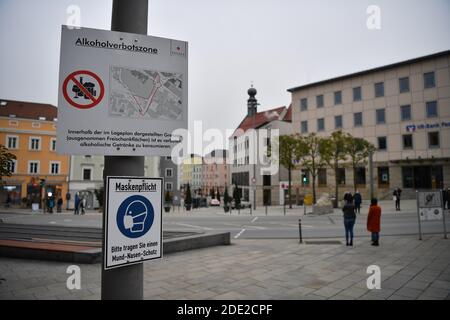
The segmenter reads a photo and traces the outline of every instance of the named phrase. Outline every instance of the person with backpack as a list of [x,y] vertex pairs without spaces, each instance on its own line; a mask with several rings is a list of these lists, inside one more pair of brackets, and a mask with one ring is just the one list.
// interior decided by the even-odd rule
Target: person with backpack
[[355,208],[352,202],[350,201],[346,201],[346,202],[342,210],[343,210],[344,216],[344,224],[345,230],[346,244],[348,246],[353,246],[353,231],[356,219]]

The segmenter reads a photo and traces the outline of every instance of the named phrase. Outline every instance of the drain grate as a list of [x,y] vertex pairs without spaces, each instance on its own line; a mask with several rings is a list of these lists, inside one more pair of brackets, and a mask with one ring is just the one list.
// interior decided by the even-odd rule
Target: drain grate
[[323,241],[307,241],[303,242],[306,244],[319,245],[342,245],[342,243],[341,241],[333,240],[325,240]]

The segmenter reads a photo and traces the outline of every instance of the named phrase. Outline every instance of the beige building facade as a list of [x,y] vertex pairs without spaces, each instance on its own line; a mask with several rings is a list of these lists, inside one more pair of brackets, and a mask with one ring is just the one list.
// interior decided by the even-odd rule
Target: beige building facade
[[[391,196],[393,188],[400,187],[404,192],[404,197],[413,198],[416,189],[432,189],[450,186],[450,51],[447,51],[402,62],[293,88],[288,90],[292,95],[292,109],[293,133],[307,134],[313,132],[326,137],[338,129],[358,137],[362,137],[374,144],[377,150],[374,154],[374,176],[375,196],[386,199]],[[367,199],[369,184],[369,174],[367,165],[354,172],[348,167],[341,169],[339,178],[342,189],[353,190],[353,175],[357,174],[358,188]],[[334,173],[330,168],[322,173],[318,182],[319,192],[332,192],[334,188]],[[297,172],[294,176],[295,183],[299,185],[301,173]]]

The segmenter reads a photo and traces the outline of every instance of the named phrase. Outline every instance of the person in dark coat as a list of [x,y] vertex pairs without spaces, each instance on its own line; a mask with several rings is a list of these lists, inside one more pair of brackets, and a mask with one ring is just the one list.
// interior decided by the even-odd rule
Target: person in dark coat
[[443,191],[443,199],[444,209],[450,209],[450,189],[448,188],[444,190]]
[[78,191],[75,195],[74,202],[74,215],[79,215],[80,203],[80,198],[78,194]]
[[347,201],[342,209],[344,214],[344,225],[345,229],[346,245],[349,246],[353,246],[353,230],[355,223],[356,219],[355,208],[352,202]]
[[370,233],[371,231],[372,245],[375,246],[379,246],[379,239],[381,216],[381,208],[378,204],[376,198],[375,198],[371,200],[371,204],[369,210],[367,220],[367,229]]
[[355,208],[355,212],[359,214],[360,214],[361,205],[362,201],[362,197],[358,190],[356,191],[353,197]]
[[397,188],[394,192],[393,194],[396,200],[395,201],[396,210],[400,211],[401,210],[400,207],[400,203],[402,190],[399,188]]

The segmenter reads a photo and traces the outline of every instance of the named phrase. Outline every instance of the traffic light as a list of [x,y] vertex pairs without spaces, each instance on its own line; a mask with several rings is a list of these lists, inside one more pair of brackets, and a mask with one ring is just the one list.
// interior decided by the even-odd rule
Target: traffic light
[[307,185],[308,183],[308,177],[306,173],[303,173],[302,176],[302,180],[304,185]]

